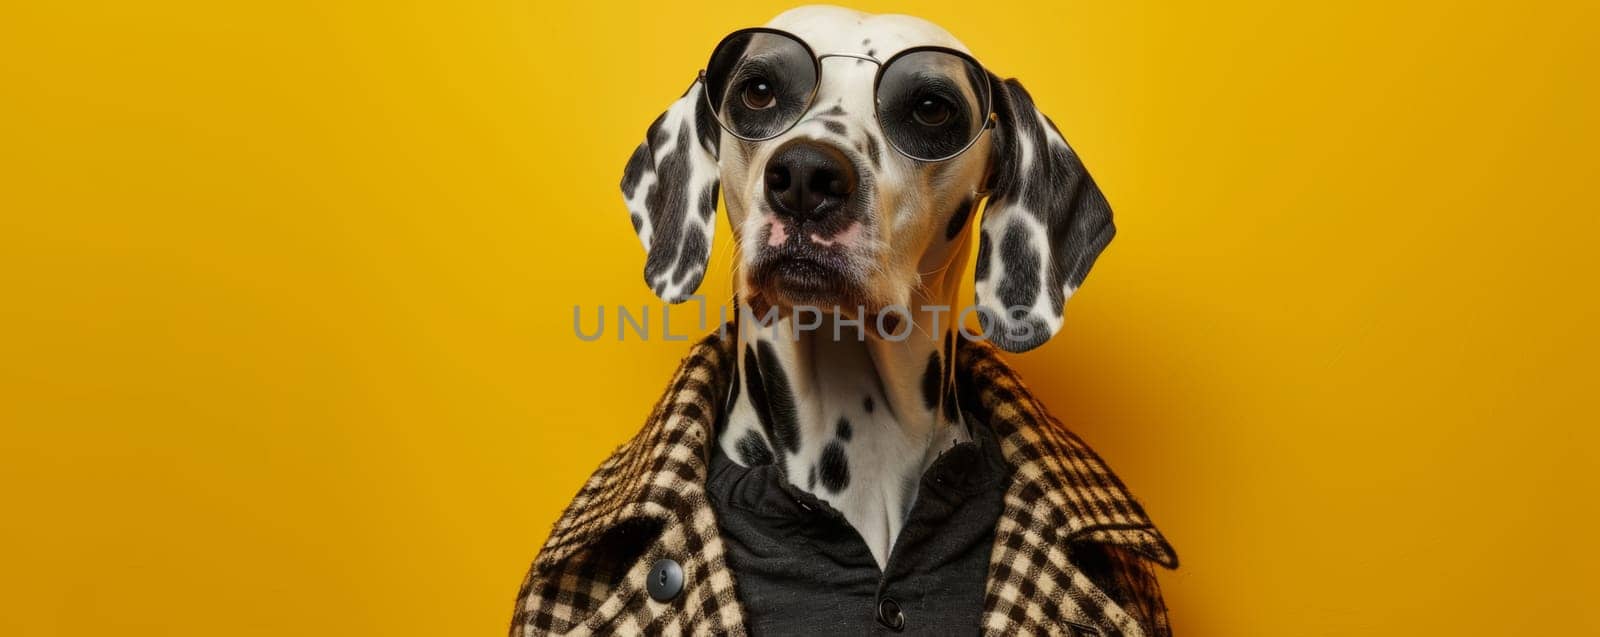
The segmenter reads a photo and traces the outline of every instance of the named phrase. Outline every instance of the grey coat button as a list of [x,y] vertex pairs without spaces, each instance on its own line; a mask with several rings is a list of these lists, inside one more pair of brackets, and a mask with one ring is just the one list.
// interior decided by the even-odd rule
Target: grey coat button
[[673,559],[664,558],[656,561],[652,566],[647,578],[647,590],[652,599],[659,602],[666,602],[675,598],[682,590],[684,582],[684,575],[681,565]]

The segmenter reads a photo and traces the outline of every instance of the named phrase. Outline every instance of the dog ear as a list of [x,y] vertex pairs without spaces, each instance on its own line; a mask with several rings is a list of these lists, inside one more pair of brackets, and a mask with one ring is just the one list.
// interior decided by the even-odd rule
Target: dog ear
[[1110,208],[1098,187],[1051,120],[1038,111],[1026,90],[1015,80],[1002,80],[989,74],[998,122],[994,137],[988,201],[981,227],[975,274],[980,323],[990,340],[1007,351],[1024,352],[1043,344],[1061,328],[1065,302],[1081,284],[1096,258],[1115,234]]
[[719,182],[718,150],[721,132],[702,97],[703,83],[697,81],[649,127],[645,140],[637,147],[624,169],[621,188],[634,228],[647,253],[644,280],[656,295],[671,304],[685,300],[698,288],[704,276],[714,234]]

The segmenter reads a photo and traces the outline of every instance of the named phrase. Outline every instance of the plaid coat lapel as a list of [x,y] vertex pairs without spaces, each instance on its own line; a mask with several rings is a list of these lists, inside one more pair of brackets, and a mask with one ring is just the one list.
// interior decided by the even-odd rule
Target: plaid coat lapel
[[[603,463],[580,490],[553,529],[520,588],[510,634],[744,634],[743,615],[716,522],[703,490],[719,407],[725,398],[734,359],[732,334],[713,334],[692,347],[641,431]],[[1167,635],[1165,610],[1149,563],[1176,568],[1175,554],[1119,480],[1090,448],[1051,417],[987,343],[963,343],[959,352],[961,403],[977,421],[993,427],[1015,472],[996,531],[987,587],[983,628],[986,634]],[[652,599],[645,589],[652,565],[663,557],[677,561],[684,571],[684,590],[665,603]]]
[[[743,617],[714,517],[704,491],[715,413],[727,389],[732,361],[732,339],[712,335],[693,346],[640,432],[605,461],[584,485],[559,520],[521,585],[511,635],[574,634],[743,634]],[[666,603],[654,601],[645,590],[652,563],[662,558],[676,560],[684,571],[684,590]]]
[[961,403],[979,420],[994,429],[1014,473],[997,526],[986,591],[984,629],[988,634],[1098,634],[1088,628],[1125,635],[1168,635],[1165,609],[1153,574],[1143,560],[1176,569],[1176,554],[1123,484],[1085,443],[1050,416],[989,344],[967,342],[959,350]]

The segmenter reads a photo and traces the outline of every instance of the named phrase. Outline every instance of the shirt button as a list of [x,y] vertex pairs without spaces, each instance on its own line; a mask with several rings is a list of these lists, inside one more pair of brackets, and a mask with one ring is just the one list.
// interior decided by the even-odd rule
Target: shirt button
[[664,558],[656,561],[652,566],[647,577],[647,590],[652,599],[658,602],[666,602],[672,600],[681,592],[684,582],[684,573],[679,563],[672,559]]
[[905,619],[901,609],[897,602],[891,598],[884,598],[878,603],[877,616],[878,622],[886,627],[898,632],[905,627]]

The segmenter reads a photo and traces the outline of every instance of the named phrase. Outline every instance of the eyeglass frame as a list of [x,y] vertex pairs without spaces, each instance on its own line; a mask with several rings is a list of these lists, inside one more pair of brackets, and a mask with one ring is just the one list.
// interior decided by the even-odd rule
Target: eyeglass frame
[[994,110],[992,82],[988,81],[989,72],[976,58],[965,52],[943,46],[920,46],[903,49],[883,61],[869,56],[841,53],[818,54],[802,38],[790,32],[768,27],[750,27],[731,32],[715,46],[707,63],[707,68],[725,44],[737,36],[763,33],[786,38],[798,44],[808,55],[812,62],[815,80],[799,116],[776,133],[763,137],[748,137],[740,134],[725,123],[711,97],[705,67],[699,71],[697,80],[702,86],[703,97],[713,119],[723,131],[740,140],[752,142],[768,141],[786,134],[802,121],[804,113],[812,107],[822,84],[822,60],[828,58],[844,58],[872,62],[877,66],[873,83],[874,116],[880,127],[884,128],[879,92],[884,70],[897,60],[910,54],[925,52],[939,52],[953,55],[971,64],[984,74],[985,80],[982,84],[981,105],[984,111],[984,125],[964,146],[945,157],[934,159],[916,157],[902,149],[890,137],[889,144],[898,153],[915,161],[931,163],[948,161],[962,155],[980,140],[986,132],[997,127],[998,117]]

